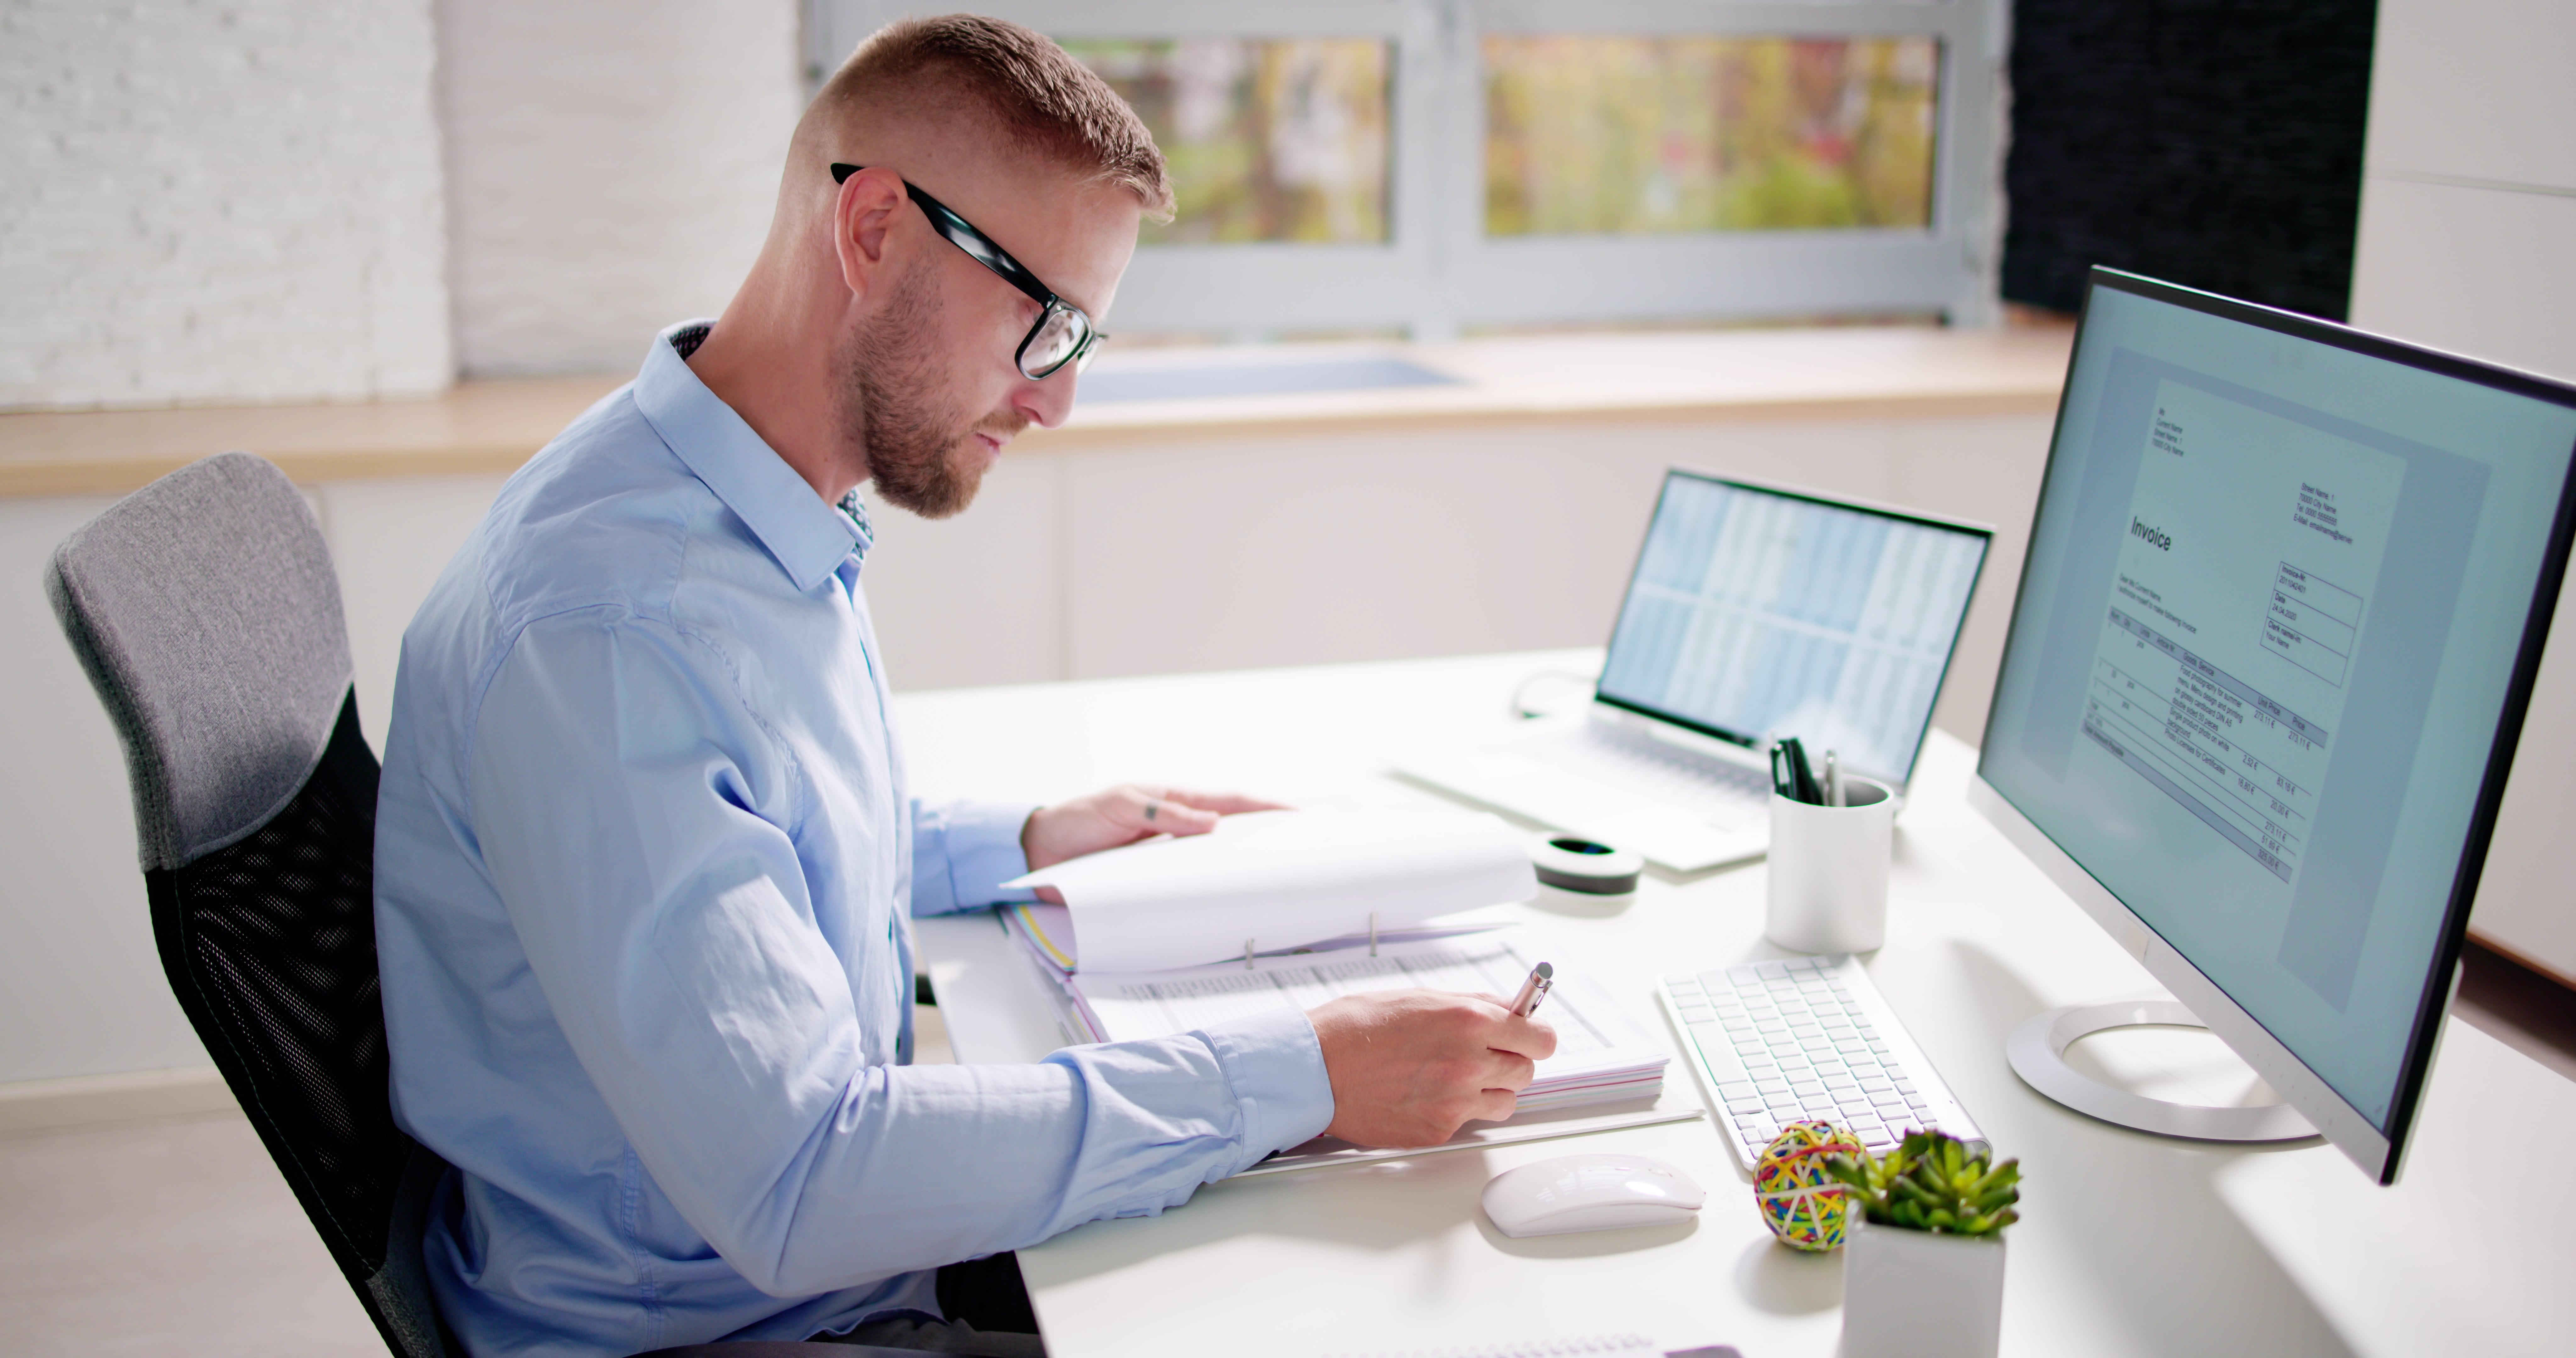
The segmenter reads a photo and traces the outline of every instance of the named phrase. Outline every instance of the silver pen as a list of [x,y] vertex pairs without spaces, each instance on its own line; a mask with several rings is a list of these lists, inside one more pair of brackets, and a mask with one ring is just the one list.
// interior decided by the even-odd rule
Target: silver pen
[[1553,969],[1551,964],[1542,961],[1534,967],[1511,1006],[1511,1012],[1514,1016],[1526,1018],[1534,1014],[1540,1002],[1552,986]]
[[1831,807],[1843,807],[1844,801],[1835,751],[1829,749],[1825,755],[1826,804]]

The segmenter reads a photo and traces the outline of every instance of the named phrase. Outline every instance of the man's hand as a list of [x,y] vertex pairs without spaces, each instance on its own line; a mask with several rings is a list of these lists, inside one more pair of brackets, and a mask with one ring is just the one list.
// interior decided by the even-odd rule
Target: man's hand
[[1210,832],[1224,815],[1286,808],[1274,803],[1230,793],[1201,793],[1169,787],[1124,785],[1031,813],[1020,836],[1028,866],[1033,871],[1098,851],[1131,843],[1159,834],[1194,835]]
[[1429,1146],[1445,1141],[1468,1119],[1500,1120],[1513,1114],[1516,1093],[1532,1081],[1535,1062],[1553,1054],[1557,1044],[1555,1031],[1543,1022],[1510,1014],[1507,1002],[1493,996],[1405,990],[1347,996],[1308,1011],[1320,1043],[1335,1103],[1329,1134],[1361,1146]]

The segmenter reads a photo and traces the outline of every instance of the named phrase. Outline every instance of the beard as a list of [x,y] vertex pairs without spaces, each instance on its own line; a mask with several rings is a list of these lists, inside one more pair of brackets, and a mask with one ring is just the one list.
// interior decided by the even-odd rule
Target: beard
[[930,267],[913,268],[898,284],[887,309],[845,339],[840,357],[844,433],[862,448],[879,498],[930,520],[954,516],[972,503],[989,462],[981,445],[970,438],[980,424],[1006,425],[1013,434],[1027,422],[999,417],[983,420],[965,414],[960,404],[938,396],[954,385],[952,370],[935,352],[941,306]]

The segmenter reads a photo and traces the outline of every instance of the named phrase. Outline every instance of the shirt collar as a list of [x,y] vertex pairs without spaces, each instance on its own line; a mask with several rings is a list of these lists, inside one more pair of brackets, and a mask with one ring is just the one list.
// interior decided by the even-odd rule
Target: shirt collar
[[854,492],[837,508],[822,501],[807,482],[696,376],[684,359],[713,326],[709,320],[682,322],[663,331],[652,345],[632,389],[639,410],[674,454],[749,527],[802,593],[823,581],[845,558],[863,559],[873,540],[872,530]]

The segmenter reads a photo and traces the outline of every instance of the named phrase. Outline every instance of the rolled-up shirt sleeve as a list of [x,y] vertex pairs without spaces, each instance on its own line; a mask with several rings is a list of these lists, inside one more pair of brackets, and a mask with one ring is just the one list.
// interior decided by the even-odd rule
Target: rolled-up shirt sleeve
[[1020,836],[1029,817],[1037,808],[1034,803],[926,803],[916,799],[911,806],[913,875],[911,909],[916,916],[931,916],[1036,898],[1028,889],[1005,890],[998,885],[1029,871]]
[[[1333,1105],[1312,1026],[1290,1009],[1167,1039],[1068,1049],[1034,1066],[918,1066],[873,1062],[848,967],[819,926],[792,830],[802,787],[795,761],[745,702],[722,655],[675,625],[610,608],[557,615],[524,627],[493,671],[474,717],[467,763],[471,829],[552,1016],[643,1166],[689,1224],[755,1287],[778,1296],[808,1295],[1035,1242],[1090,1219],[1156,1213],[1329,1123]],[[916,910],[973,905],[1018,868],[1017,827],[1027,808],[966,806],[916,816]]]

